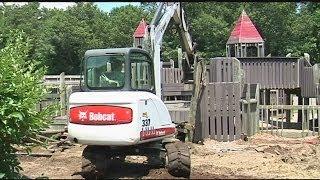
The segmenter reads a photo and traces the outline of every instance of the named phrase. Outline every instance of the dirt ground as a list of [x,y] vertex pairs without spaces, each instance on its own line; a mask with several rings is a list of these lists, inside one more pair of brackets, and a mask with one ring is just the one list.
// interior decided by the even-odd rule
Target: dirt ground
[[[297,139],[286,138],[275,136],[268,134],[257,134],[247,141],[219,142],[212,140],[205,140],[204,145],[188,143],[191,148],[191,165],[192,169],[190,178],[195,179],[215,179],[238,178],[243,179],[272,178],[297,178],[318,179],[320,176],[320,151],[319,138],[315,136]],[[42,157],[20,156],[21,167],[24,169],[21,173],[26,176],[32,178],[67,179],[82,179],[81,172],[81,155],[82,151],[85,146],[75,145],[68,149],[53,152],[51,157]],[[145,162],[146,158],[138,156],[128,156],[125,163],[112,167],[107,178],[131,178],[154,179],[170,179],[174,178],[163,168],[158,169],[148,166]],[[42,148],[36,148],[33,152],[49,152]]]

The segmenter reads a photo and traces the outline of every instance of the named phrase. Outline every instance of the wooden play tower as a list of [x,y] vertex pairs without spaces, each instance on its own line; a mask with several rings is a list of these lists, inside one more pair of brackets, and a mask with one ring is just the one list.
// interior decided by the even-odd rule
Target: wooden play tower
[[232,31],[230,36],[226,44],[226,51],[227,57],[264,57],[264,41],[256,27],[244,10],[243,10],[241,15],[236,23],[235,27]]

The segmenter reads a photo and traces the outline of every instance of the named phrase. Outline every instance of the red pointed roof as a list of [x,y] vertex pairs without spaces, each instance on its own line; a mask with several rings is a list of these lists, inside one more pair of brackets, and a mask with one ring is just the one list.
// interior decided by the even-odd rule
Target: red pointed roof
[[133,36],[136,38],[142,38],[144,36],[145,32],[145,30],[148,26],[148,24],[144,21],[146,20],[142,19],[139,24],[135,31]]
[[227,44],[242,43],[249,43],[264,42],[264,41],[259,33],[257,29],[244,10],[243,10],[241,15],[238,20],[227,42]]

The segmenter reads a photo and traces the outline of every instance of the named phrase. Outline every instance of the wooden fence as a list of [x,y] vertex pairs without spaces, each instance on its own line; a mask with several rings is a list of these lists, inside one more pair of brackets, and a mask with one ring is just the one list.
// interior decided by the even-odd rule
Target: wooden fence
[[240,65],[240,61],[235,58],[229,57],[228,58],[224,57],[215,57],[217,58],[212,58],[210,59],[210,63],[207,67],[207,72],[208,72],[207,76],[208,82],[241,82],[243,75],[244,75]]
[[[285,135],[283,134],[285,127],[284,127],[288,122],[292,122],[293,117],[297,118],[298,114],[298,111],[302,111],[302,123],[297,122],[294,124],[298,125],[290,128],[293,129],[301,130],[301,136],[299,137],[304,137],[310,135],[320,135],[319,129],[320,119],[320,105],[259,105],[259,119],[261,126],[262,131],[271,132],[269,133],[280,135]],[[290,110],[289,117],[285,112]],[[274,113],[270,110],[276,110]]]
[[243,70],[245,75],[244,78],[244,83],[253,84],[259,83],[261,88],[262,89],[269,88],[267,89],[294,88],[299,88],[299,67],[298,58],[285,58],[271,57],[273,58],[266,57],[262,58],[260,57],[258,58],[238,58],[241,63],[241,67]]
[[256,133],[258,128],[257,111],[259,96],[259,85],[255,84],[242,84],[242,78],[243,74],[240,68],[240,62],[235,58],[228,58],[222,57],[220,58],[215,58],[211,59],[210,64],[207,69],[207,84],[205,87],[201,96],[200,107],[201,115],[198,119],[196,125],[197,136],[196,139],[211,138],[220,141],[232,141],[240,138],[242,134],[250,136]]
[[170,114],[172,121],[173,122],[177,124],[183,123],[185,122],[189,122],[189,113],[190,109],[189,107],[185,107],[173,108],[168,107],[168,110]]
[[301,96],[310,98],[315,97],[318,95],[316,91],[317,87],[317,83],[319,83],[319,70],[317,64],[313,66],[310,63],[310,62],[304,59],[300,59],[299,62],[299,71],[302,73],[299,73],[299,77],[301,90]]
[[240,100],[240,83],[235,82],[223,82],[219,83],[210,83],[205,87],[203,95],[201,101],[201,126],[202,138],[208,138],[215,139],[219,141],[231,141],[240,138],[241,128]]
[[[199,108],[201,114],[196,123],[196,129],[197,139],[211,138],[220,141],[232,141],[240,138],[242,134],[250,136],[255,134],[260,130],[267,131],[272,130],[283,131],[284,119],[284,111],[288,112],[289,107],[292,111],[299,110],[303,110],[302,125],[301,131],[310,130],[319,132],[319,106],[313,106],[259,105],[261,89],[270,88],[274,88],[278,91],[287,88],[305,87],[305,96],[314,95],[315,88],[315,94],[319,94],[319,73],[315,71],[315,66],[311,67],[306,61],[289,58],[279,62],[275,60],[265,61],[267,57],[257,62],[252,62],[248,60],[241,62],[235,58],[229,58],[221,57],[211,59],[210,63],[207,67],[207,80],[206,85],[201,96],[201,102]],[[45,76],[45,84],[52,87],[56,92],[45,100],[40,108],[51,101],[58,101],[60,104],[60,116],[66,115],[67,104],[67,100],[74,86],[79,86],[80,76],[65,76],[63,72],[60,76]],[[162,80],[162,88],[164,97],[191,96],[192,86],[182,83],[183,73],[181,69],[172,67],[166,68],[162,68],[161,74]],[[169,106],[167,101],[165,101],[172,119],[176,123],[189,122],[189,108],[186,106],[179,107]],[[276,115],[272,117],[272,112],[278,113],[282,111],[281,116]],[[307,72],[305,75],[301,76],[301,71]],[[287,122],[290,117],[285,117]],[[177,98],[173,102],[178,103]],[[277,72],[277,74],[272,74],[272,72]],[[316,83],[316,88],[312,87]],[[311,81],[307,83],[302,81]],[[276,93],[276,97],[280,96]]]
[[241,82],[216,82],[214,83],[210,83],[204,88],[200,104],[201,117],[199,119],[200,122],[196,123],[197,136],[196,139],[211,138],[220,141],[231,141],[239,139],[242,135],[251,136],[258,132],[258,111],[259,85],[255,84],[251,85],[244,85],[243,89],[244,93],[241,93]]

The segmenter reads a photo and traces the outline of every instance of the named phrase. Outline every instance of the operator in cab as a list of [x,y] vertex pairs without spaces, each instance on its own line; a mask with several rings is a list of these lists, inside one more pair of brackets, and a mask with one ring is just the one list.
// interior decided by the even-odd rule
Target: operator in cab
[[109,72],[102,73],[100,77],[100,86],[103,87],[107,86],[110,87],[122,87],[124,84],[124,74],[122,71],[123,67],[123,63],[121,61],[113,60],[115,61],[111,61],[111,71]]

